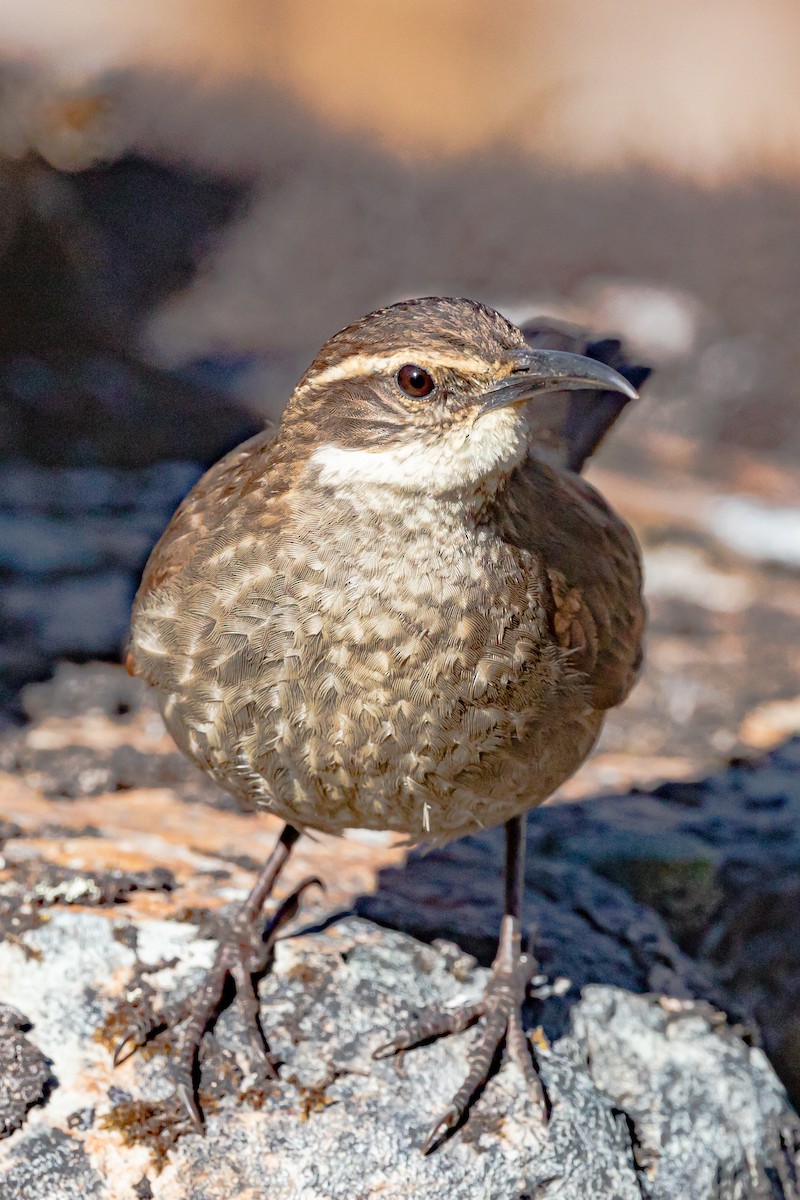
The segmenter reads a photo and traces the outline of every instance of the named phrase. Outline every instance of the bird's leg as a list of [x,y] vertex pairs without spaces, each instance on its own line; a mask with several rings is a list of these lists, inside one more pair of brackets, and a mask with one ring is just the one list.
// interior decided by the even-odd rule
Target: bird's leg
[[522,1024],[521,1011],[530,981],[539,969],[535,957],[522,951],[521,918],[525,863],[525,818],[519,815],[505,824],[506,844],[505,903],[498,948],[485,993],[479,1001],[456,1010],[437,1009],[403,1030],[373,1053],[375,1057],[385,1057],[445,1034],[459,1032],[482,1019],[481,1033],[469,1056],[467,1077],[446,1111],[432,1126],[422,1148],[425,1154],[450,1130],[458,1124],[477,1090],[487,1081],[497,1052],[504,1043],[508,1054],[520,1069],[534,1099],[545,1109],[544,1093],[532,1059],[530,1045]]
[[280,929],[295,915],[302,893],[312,884],[322,886],[318,879],[305,879],[279,906],[267,922],[263,922],[262,910],[301,833],[287,823],[253,888],[231,923],[230,936],[220,942],[215,959],[200,988],[184,1000],[133,1024],[115,1048],[114,1061],[116,1066],[162,1031],[186,1019],[175,1067],[177,1094],[187,1110],[196,1129],[202,1133],[203,1121],[196,1099],[195,1084],[198,1053],[205,1032],[226,1006],[226,985],[232,980],[240,1003],[244,1008],[251,1047],[267,1078],[277,1078],[268,1043],[260,1024],[256,983],[258,976],[265,970],[273,944]]

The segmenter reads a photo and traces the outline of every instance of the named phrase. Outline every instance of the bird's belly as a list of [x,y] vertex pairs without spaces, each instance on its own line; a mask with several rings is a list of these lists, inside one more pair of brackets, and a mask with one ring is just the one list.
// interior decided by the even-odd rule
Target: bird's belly
[[[405,538],[402,555],[374,533],[357,544],[327,545],[322,534],[307,529],[287,546],[298,553],[270,563],[241,561],[236,572],[211,576],[209,563],[199,566],[184,595],[140,614],[134,629],[134,652],[160,684],[166,722],[182,750],[246,806],[266,808],[294,824],[338,833],[351,826],[395,830],[413,838],[450,837],[499,822],[542,801],[579,765],[593,744],[602,718],[588,706],[584,679],[571,672],[569,658],[554,645],[535,562],[522,561],[484,531],[466,535],[455,522],[434,541],[426,528]],[[352,526],[341,522],[331,527],[330,539],[352,537]]]
[[385,676],[368,686],[357,674],[350,687],[339,678],[338,690],[320,667],[312,688],[307,675],[302,687],[279,686],[276,707],[269,707],[263,694],[245,706],[220,705],[214,720],[198,721],[194,706],[196,693],[170,696],[163,711],[169,728],[186,753],[248,808],[263,808],[298,826],[334,833],[356,827],[398,831],[413,841],[430,838],[445,840],[500,823],[542,802],[581,764],[595,742],[603,716],[587,704],[582,689],[563,676],[543,702],[539,684],[517,679],[514,686],[490,689],[485,699],[468,698],[461,679],[437,676],[435,653],[428,667]]

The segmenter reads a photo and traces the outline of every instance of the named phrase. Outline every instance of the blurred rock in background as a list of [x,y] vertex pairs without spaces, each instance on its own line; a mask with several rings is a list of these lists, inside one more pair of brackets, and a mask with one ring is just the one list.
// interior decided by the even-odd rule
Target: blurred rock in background
[[[646,549],[653,630],[646,676],[628,709],[611,721],[591,779],[614,785],[688,771],[736,748],[744,715],[757,703],[797,696],[799,484],[788,468],[800,449],[796,326],[800,317],[800,239],[796,238],[799,147],[792,122],[795,8],[787,3],[726,9],[617,4],[602,19],[566,5],[461,6],[323,4],[179,2],[112,11],[86,0],[79,4],[6,5],[0,15],[2,261],[5,283],[0,301],[0,704],[13,716],[19,684],[48,675],[56,658],[117,657],[138,572],[153,540],[202,466],[279,412],[297,375],[330,331],[376,304],[425,290],[466,293],[498,304],[519,320],[543,311],[625,337],[637,354],[659,368],[647,397],[606,447],[595,476],[634,523]],[[359,72],[348,69],[353,29],[359,30]],[[747,98],[736,84],[747,63]]]
[[[51,673],[56,658],[118,657],[137,576],[151,543],[202,468],[279,411],[309,357],[335,328],[379,303],[426,291],[474,294],[522,320],[540,311],[624,337],[635,354],[658,368],[644,401],[628,414],[590,473],[634,525],[644,545],[652,623],[645,677],[627,706],[610,719],[596,756],[565,793],[690,775],[743,748],[761,748],[797,731],[800,666],[798,387],[800,135],[792,118],[800,88],[796,8],[788,2],[660,6],[619,0],[596,15],[575,4],[450,4],[289,3],[285,0],[175,0],[109,9],[96,0],[11,2],[0,11],[0,195],[2,199],[0,336],[0,720],[18,719],[18,686]],[[760,704],[765,715],[755,735],[748,714]]]

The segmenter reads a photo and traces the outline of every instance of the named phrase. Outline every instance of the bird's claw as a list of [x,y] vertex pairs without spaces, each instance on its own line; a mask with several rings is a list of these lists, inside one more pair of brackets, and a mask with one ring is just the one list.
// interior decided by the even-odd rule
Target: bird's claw
[[191,1122],[193,1132],[201,1136],[205,1136],[205,1122],[197,1101],[193,1085],[180,1080],[175,1087],[175,1094],[179,1104]]
[[135,1053],[135,1052],[143,1043],[134,1033],[128,1032],[118,1042],[114,1050],[112,1060],[114,1067],[118,1067]]
[[134,1020],[116,1045],[113,1055],[114,1066],[118,1066],[158,1034],[188,1018],[175,1065],[175,1095],[180,1106],[188,1114],[194,1132],[204,1133],[204,1121],[197,1097],[195,1083],[198,1052],[208,1027],[222,1011],[227,980],[231,977],[247,1020],[251,1053],[259,1062],[258,1074],[266,1080],[278,1079],[277,1068],[260,1024],[256,979],[266,968],[271,950],[280,931],[297,913],[301,898],[308,888],[315,886],[325,890],[320,879],[311,877],[301,881],[293,891],[282,900],[266,923],[244,910],[233,923],[230,939],[220,943],[215,960],[199,990],[167,1011]]
[[384,1058],[442,1036],[462,1031],[479,1020],[483,1021],[480,1034],[468,1057],[469,1069],[465,1079],[446,1111],[431,1127],[421,1146],[422,1154],[427,1155],[458,1125],[477,1091],[488,1079],[497,1052],[504,1043],[509,1058],[516,1064],[522,1073],[532,1098],[547,1113],[547,1099],[532,1059],[530,1043],[523,1028],[520,1012],[529,985],[537,970],[536,960],[530,955],[522,954],[512,967],[495,965],[484,995],[479,1001],[457,1010],[435,1009],[374,1050],[372,1058]]
[[451,1105],[446,1111],[431,1127],[420,1148],[423,1156],[427,1156],[444,1137],[455,1128],[463,1115],[463,1110]]
[[159,1017],[152,1013],[146,1016],[138,1016],[133,1019],[125,1032],[116,1045],[112,1057],[113,1066],[117,1067],[126,1061],[138,1050],[182,1017],[171,1013],[169,1017],[164,1013]]

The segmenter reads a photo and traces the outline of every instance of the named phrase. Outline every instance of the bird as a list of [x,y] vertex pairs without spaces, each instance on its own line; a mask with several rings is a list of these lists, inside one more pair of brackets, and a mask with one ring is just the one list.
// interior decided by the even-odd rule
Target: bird
[[497,952],[483,999],[460,1010],[427,1012],[374,1051],[381,1058],[480,1022],[463,1084],[421,1145],[428,1153],[459,1124],[503,1044],[544,1111],[546,1102],[520,1012],[538,962],[522,937],[525,813],[545,801],[579,766],[595,744],[606,713],[625,699],[640,672],[645,620],[639,547],[629,527],[578,472],[649,370],[626,367],[617,341],[605,340],[577,354],[575,337],[544,326],[523,331],[498,312],[470,299],[433,296],[403,301],[370,313],[328,339],[292,391],[276,432],[260,432],[215,464],[182,502],[148,560],[133,608],[127,666],[156,691],[167,728],[182,751],[246,810],[262,810],[282,818],[284,829],[200,989],[180,1007],[133,1023],[116,1049],[117,1063],[176,1020],[186,1020],[176,1064],[176,1092],[199,1132],[204,1126],[195,1087],[199,1047],[233,980],[264,1075],[276,1078],[276,1066],[259,1022],[255,981],[266,966],[276,934],[297,911],[304,890],[321,881],[306,879],[264,921],[263,910],[294,845],[303,832],[341,834],[352,828],[393,831],[412,844],[438,844],[502,823],[506,836],[504,907]]

